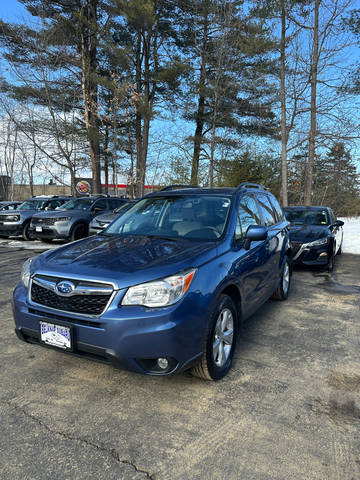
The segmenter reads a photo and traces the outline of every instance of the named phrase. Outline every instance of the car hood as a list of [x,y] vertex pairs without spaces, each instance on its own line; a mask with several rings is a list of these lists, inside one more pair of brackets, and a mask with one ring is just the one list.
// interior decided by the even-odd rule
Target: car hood
[[217,250],[216,242],[200,242],[183,239],[171,240],[142,236],[114,236],[96,235],[46,252],[38,257],[32,264],[32,272],[39,272],[74,278],[83,278],[97,280],[110,281],[116,284],[118,288],[122,288],[172,275],[192,267],[197,267],[215,257]]
[[329,226],[297,225],[290,225],[290,240],[294,242],[308,243],[316,240],[320,238],[327,237],[329,234]]
[[9,211],[0,211],[0,215],[1,217],[9,215],[20,215],[21,219],[31,217],[39,211],[36,210],[13,210]]
[[55,210],[47,211],[40,212],[33,216],[36,218],[55,218],[64,217],[77,218],[82,217],[87,218],[91,215],[90,211],[82,210],[74,210],[59,209]]
[[96,217],[96,221],[104,222],[109,223],[121,215],[121,213],[118,213],[109,212],[101,214],[97,216]]

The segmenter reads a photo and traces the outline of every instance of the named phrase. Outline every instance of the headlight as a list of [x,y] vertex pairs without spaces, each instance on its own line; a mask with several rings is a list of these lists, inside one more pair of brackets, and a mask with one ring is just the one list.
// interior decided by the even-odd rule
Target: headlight
[[71,220],[71,217],[59,217],[55,219],[55,222],[67,222]]
[[184,296],[191,284],[196,271],[195,269],[185,273],[172,276],[156,281],[146,283],[129,288],[126,293],[122,301],[122,305],[140,305],[148,307],[161,307],[174,304]]
[[315,241],[308,243],[307,244],[308,247],[319,246],[327,244],[329,241],[329,237],[324,237]]
[[21,277],[21,280],[25,287],[28,288],[30,280],[30,266],[33,260],[33,258],[30,258],[26,260],[23,266]]
[[18,215],[7,215],[4,220],[7,221],[11,221],[15,222],[20,220],[20,216]]

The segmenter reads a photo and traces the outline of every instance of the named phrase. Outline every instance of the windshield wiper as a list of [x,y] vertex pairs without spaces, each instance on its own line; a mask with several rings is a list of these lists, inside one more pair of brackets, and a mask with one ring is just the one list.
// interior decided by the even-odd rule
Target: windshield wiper
[[177,241],[177,238],[175,237],[171,237],[159,235],[149,234],[151,235],[142,235],[144,236],[151,239],[156,238],[172,241]]

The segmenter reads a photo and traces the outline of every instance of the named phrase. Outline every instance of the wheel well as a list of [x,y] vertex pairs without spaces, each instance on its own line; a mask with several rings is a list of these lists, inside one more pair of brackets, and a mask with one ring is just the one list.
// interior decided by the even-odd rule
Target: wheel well
[[223,295],[227,295],[233,300],[235,304],[237,309],[238,317],[237,319],[240,324],[241,314],[241,296],[239,290],[236,286],[237,285],[229,285],[220,293]]
[[88,233],[88,229],[89,227],[86,223],[82,221],[79,221],[75,223],[71,228],[71,229],[69,234],[70,238],[76,228],[80,226],[85,228],[86,232],[87,233]]

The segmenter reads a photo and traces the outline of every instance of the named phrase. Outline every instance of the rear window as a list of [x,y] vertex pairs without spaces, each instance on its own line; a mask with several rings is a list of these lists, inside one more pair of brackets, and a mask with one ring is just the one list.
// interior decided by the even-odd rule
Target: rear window
[[330,225],[331,223],[329,215],[327,210],[325,209],[322,210],[320,209],[313,210],[304,208],[305,209],[297,209],[285,208],[284,211],[286,218],[291,224],[308,225]]

